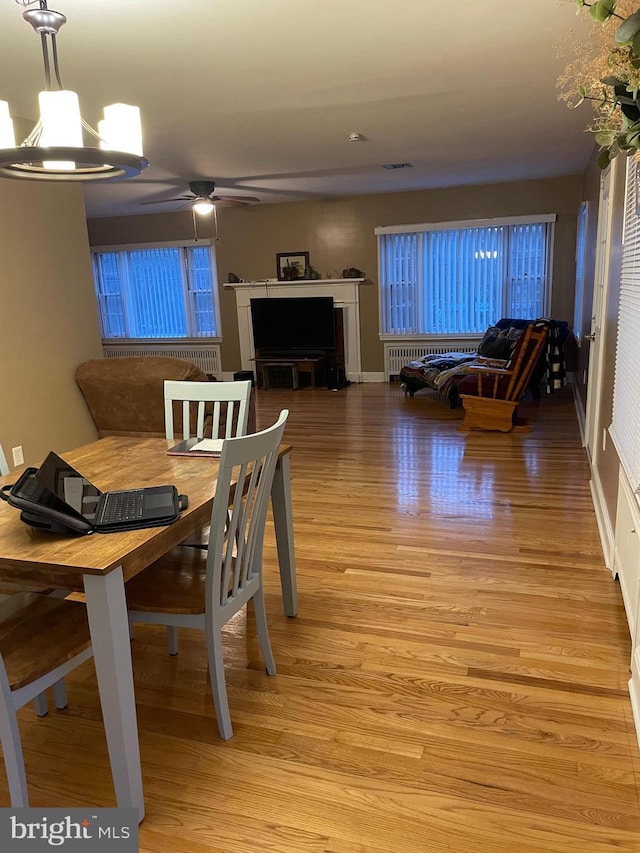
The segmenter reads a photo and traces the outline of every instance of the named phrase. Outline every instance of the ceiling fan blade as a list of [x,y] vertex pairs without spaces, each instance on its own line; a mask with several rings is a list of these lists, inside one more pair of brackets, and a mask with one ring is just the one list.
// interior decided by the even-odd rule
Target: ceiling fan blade
[[245,206],[251,203],[257,203],[261,200],[257,196],[239,195],[231,196],[215,194],[215,182],[209,179],[189,180],[188,185],[190,192],[179,197],[141,202],[142,205],[156,205],[183,202],[177,210],[190,205],[192,206],[199,201],[208,201],[220,206],[239,207]]
[[158,204],[171,203],[181,201],[192,201],[196,199],[191,196],[182,196],[176,198],[168,199],[164,199],[153,201],[141,202],[140,205],[153,205]]
[[254,197],[240,196],[214,196],[216,195],[210,197],[210,201],[220,205],[234,207],[247,206],[251,200],[258,203],[259,199]]
[[238,201],[234,199],[230,198],[222,197],[213,197],[210,199],[217,207],[241,207],[248,206],[247,202]]

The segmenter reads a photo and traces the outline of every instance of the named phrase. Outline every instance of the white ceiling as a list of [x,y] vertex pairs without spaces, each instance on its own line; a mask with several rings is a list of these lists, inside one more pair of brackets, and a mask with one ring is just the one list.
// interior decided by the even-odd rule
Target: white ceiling
[[[221,195],[255,194],[262,203],[564,175],[582,172],[592,149],[588,106],[573,111],[557,101],[556,78],[567,61],[558,58],[556,44],[572,29],[584,32],[586,14],[576,17],[574,0],[386,0],[69,0],[51,0],[49,5],[69,17],[57,40],[64,85],[78,92],[84,119],[95,126],[103,105],[117,101],[138,104],[142,111],[145,154],[152,165],[137,179],[94,184],[84,189],[89,217],[172,211],[178,204],[143,206],[139,204],[183,194],[190,179],[213,178]],[[0,0],[0,97],[9,100],[13,115],[35,121],[43,74],[39,40],[14,0]],[[392,171],[381,168],[384,163],[412,162],[414,168]],[[350,132],[362,133],[367,141],[347,142]]]

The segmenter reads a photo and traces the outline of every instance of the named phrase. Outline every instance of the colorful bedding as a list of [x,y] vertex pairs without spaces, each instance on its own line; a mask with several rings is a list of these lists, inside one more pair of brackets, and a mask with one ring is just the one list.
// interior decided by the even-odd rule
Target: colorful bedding
[[498,366],[503,366],[506,362],[501,360],[481,358],[477,353],[448,352],[439,354],[428,354],[410,362],[401,369],[399,377],[403,387],[411,397],[418,390],[427,387],[437,391],[453,406],[457,403],[456,387],[459,380],[470,372],[469,365],[477,363],[479,358],[483,363],[490,361]]

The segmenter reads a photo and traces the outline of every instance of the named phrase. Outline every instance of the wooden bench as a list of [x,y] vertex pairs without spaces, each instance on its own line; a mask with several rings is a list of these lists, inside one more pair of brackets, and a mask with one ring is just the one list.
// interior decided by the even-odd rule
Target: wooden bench
[[259,385],[264,391],[275,386],[272,373],[283,368],[291,371],[291,388],[296,391],[300,386],[300,374],[309,374],[311,388],[317,388],[322,374],[326,359],[325,357],[277,358],[265,358],[257,357],[254,359],[256,366],[256,371],[260,379]]
[[279,370],[286,369],[291,370],[291,386],[292,390],[297,390],[299,386],[299,378],[298,365],[296,361],[269,361],[262,363],[260,367],[262,376],[262,386],[263,390],[270,390],[272,377],[270,372],[275,369]]

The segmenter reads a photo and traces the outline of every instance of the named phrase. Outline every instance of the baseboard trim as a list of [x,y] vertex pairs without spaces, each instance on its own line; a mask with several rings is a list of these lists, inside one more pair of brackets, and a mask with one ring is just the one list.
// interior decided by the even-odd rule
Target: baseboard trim
[[614,532],[610,518],[606,508],[606,504],[599,476],[597,470],[592,468],[591,472],[590,489],[593,503],[595,511],[597,524],[606,567],[613,573],[614,536]]
[[640,749],[640,685],[638,685],[637,680],[633,677],[628,681],[628,686],[630,697],[633,717],[639,749]]
[[[356,383],[360,382],[375,383],[380,383],[385,382],[384,371],[378,372],[367,372],[360,374],[361,378],[359,380],[357,374],[348,374],[347,378],[348,378],[350,382]],[[224,371],[221,376],[222,381],[233,381],[234,376],[232,372]]]
[[586,435],[585,431],[586,427],[586,413],[582,402],[574,375],[569,383],[572,389],[574,400],[582,447],[586,446]]

